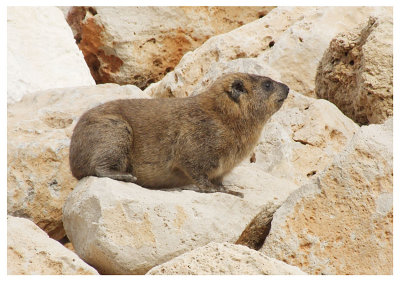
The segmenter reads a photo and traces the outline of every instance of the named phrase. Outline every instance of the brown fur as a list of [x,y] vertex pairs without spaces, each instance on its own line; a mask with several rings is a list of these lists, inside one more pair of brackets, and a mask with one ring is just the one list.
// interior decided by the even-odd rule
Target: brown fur
[[[287,86],[265,77],[240,73],[233,73],[222,76],[204,92],[194,97],[180,98],[115,100],[91,109],[82,115],[73,132],[70,148],[70,166],[73,175],[78,179],[88,176],[108,177],[118,180],[134,182],[141,186],[149,188],[169,188],[195,184],[201,192],[225,192],[241,196],[241,193],[226,190],[221,184],[224,176],[249,155],[257,142],[263,127],[268,118],[280,108],[289,91]],[[267,83],[271,85],[270,89],[266,89]]]

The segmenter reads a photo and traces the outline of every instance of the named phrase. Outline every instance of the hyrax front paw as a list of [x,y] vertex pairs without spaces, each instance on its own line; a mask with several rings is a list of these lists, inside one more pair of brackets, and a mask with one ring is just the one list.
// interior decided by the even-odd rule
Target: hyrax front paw
[[230,194],[242,198],[244,197],[243,193],[234,191],[229,189],[222,185],[216,185],[210,182],[208,182],[206,186],[204,183],[196,185],[199,187],[199,192],[208,193],[213,193],[218,192]]
[[245,197],[244,196],[243,193],[231,190],[222,185],[220,185],[219,188],[219,190],[215,192],[220,192],[229,194],[240,197],[241,198]]

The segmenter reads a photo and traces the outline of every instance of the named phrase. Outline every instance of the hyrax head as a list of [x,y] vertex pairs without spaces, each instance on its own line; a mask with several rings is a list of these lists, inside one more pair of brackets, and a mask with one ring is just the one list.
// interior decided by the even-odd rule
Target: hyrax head
[[235,116],[247,119],[255,119],[261,122],[266,120],[273,114],[280,109],[289,92],[289,88],[284,84],[273,80],[268,77],[261,76],[243,73],[230,73],[219,78],[214,84],[216,87],[221,88],[213,93],[218,93],[218,97],[215,97],[219,102],[224,104],[224,109],[229,108],[228,113],[232,114]]

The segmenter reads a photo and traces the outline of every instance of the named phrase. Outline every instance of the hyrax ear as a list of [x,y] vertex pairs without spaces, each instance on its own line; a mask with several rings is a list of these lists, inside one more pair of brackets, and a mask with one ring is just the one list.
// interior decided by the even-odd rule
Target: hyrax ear
[[231,85],[230,90],[229,92],[228,90],[228,95],[229,95],[231,99],[237,103],[239,102],[239,99],[240,95],[247,93],[247,91],[244,86],[243,82],[240,80],[234,80]]

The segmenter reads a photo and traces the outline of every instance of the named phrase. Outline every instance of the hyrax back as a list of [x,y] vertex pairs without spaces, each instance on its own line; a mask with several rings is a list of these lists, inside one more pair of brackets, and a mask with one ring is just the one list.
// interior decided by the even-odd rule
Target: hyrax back
[[91,109],[82,115],[73,132],[70,148],[70,166],[73,175],[78,179],[88,176],[108,177],[118,180],[133,182],[148,188],[168,188],[194,184],[203,192],[226,192],[234,194],[241,194],[226,190],[221,184],[223,177],[247,156],[255,146],[265,123],[271,115],[279,109],[288,94],[289,88],[285,85],[265,77],[241,73],[231,73],[221,77],[202,93],[193,97],[183,98],[115,100]]

